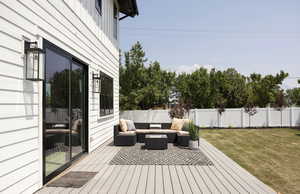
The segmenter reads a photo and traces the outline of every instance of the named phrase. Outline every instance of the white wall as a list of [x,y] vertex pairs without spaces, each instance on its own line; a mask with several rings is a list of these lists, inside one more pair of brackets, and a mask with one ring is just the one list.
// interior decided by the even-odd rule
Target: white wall
[[[0,193],[31,193],[42,187],[42,82],[25,81],[23,55],[23,41],[24,37],[32,41],[38,41],[41,47],[42,38],[46,39],[89,65],[89,151],[93,150],[112,136],[113,132],[113,124],[117,122],[119,117],[119,60],[118,43],[113,38],[112,32],[113,22],[113,0],[103,0],[103,16],[99,16],[95,8],[95,0],[4,0],[0,0],[0,7],[0,129]],[[114,116],[99,120],[99,95],[91,93],[92,72],[100,70],[114,78]]]
[[[194,121],[197,126],[211,128],[236,128],[259,127],[291,127],[300,126],[300,108],[296,107],[289,108],[285,108],[282,112],[282,117],[281,112],[272,108],[257,108],[257,113],[253,116],[249,117],[249,115],[243,109],[228,109],[220,115],[217,109],[194,109],[190,111],[189,118]],[[122,111],[120,114],[120,118],[123,118],[133,120],[134,122],[161,123],[170,123],[171,121],[168,114],[169,110],[136,110],[132,111]]]

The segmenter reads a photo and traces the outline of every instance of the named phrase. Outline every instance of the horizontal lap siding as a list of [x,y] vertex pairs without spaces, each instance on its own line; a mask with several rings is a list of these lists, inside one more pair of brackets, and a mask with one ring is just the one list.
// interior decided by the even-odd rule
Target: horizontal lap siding
[[[88,64],[89,68],[89,138],[89,151],[92,151],[112,136],[113,132],[113,125],[119,120],[119,53],[117,41],[113,39],[112,31],[113,23],[113,0],[103,0],[103,16],[99,16],[95,8],[95,0],[60,0],[56,1],[44,0],[2,0],[0,6],[0,100],[0,192],[15,193],[32,193],[41,187],[41,146],[40,122],[41,116],[39,112],[42,107],[39,100],[41,83],[25,80],[25,71],[23,57],[23,36],[33,41],[36,41],[36,34],[44,38]],[[92,94],[92,73],[102,71],[114,78],[114,115],[105,119],[99,119],[99,94]]]

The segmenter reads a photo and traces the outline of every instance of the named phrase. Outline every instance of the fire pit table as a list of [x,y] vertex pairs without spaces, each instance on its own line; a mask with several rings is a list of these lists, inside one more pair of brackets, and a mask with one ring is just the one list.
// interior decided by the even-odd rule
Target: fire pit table
[[157,134],[147,134],[145,137],[145,148],[151,150],[160,150],[167,149],[168,147],[168,139],[167,135]]

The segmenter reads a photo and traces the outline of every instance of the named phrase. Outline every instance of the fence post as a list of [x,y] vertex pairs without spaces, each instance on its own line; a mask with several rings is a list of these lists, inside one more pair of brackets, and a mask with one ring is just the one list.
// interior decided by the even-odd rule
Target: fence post
[[[196,126],[198,126],[197,117],[197,109],[194,109],[194,122]],[[200,126],[199,125],[199,127],[200,127]]]
[[291,106],[290,109],[290,127],[293,127],[293,122],[294,124],[293,120],[294,122],[293,116],[294,118],[293,111],[293,106]]
[[218,111],[218,110],[215,109],[216,113],[217,113],[218,123],[218,128],[221,128],[222,124],[221,123],[221,116]]
[[271,118],[270,111],[270,106],[267,106],[266,110],[267,114],[267,127],[270,127],[271,124],[270,123]]
[[244,128],[244,118],[243,109],[242,107],[240,111],[241,113],[241,128]]

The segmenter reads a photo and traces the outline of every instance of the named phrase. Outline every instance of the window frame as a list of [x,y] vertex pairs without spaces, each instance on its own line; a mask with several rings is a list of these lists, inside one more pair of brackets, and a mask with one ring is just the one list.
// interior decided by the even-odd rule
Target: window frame
[[[100,71],[100,81],[101,79],[100,86],[101,86],[100,91],[101,89],[99,96],[99,112],[100,118],[101,118],[113,115],[114,113],[114,79],[108,75],[103,72]],[[107,84],[108,85],[103,85],[103,84]],[[107,93],[104,93],[105,92]]]
[[95,0],[95,7],[100,16],[102,16],[102,0]]

